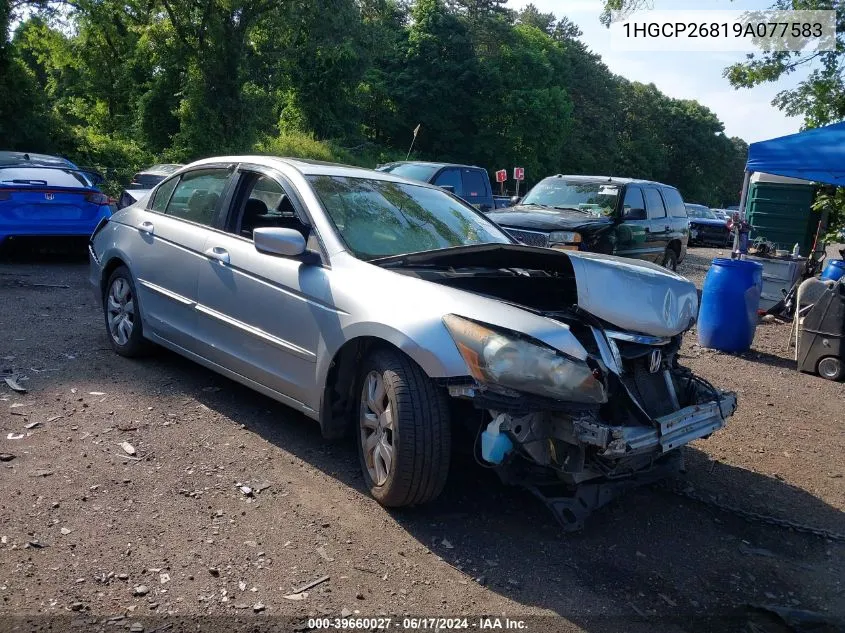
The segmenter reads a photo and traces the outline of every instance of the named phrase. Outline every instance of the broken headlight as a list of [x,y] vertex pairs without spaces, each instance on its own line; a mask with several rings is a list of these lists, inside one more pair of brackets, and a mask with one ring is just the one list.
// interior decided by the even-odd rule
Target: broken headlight
[[452,314],[444,316],[443,321],[473,377],[481,383],[498,385],[516,390],[568,401],[600,404],[607,401],[607,394],[598,374],[583,361],[565,355],[541,343],[514,333],[499,330]]

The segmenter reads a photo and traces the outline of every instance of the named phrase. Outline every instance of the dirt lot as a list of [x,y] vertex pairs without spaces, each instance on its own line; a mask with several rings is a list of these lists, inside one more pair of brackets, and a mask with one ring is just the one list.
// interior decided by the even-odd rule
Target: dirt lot
[[[508,489],[477,465],[456,459],[444,496],[430,506],[399,512],[383,510],[363,490],[354,445],[324,443],[315,424],[283,406],[165,351],[139,362],[118,357],[109,349],[100,311],[86,284],[87,264],[83,260],[14,256],[0,264],[0,366],[25,374],[27,394],[14,393],[0,381],[0,452],[15,456],[2,464],[0,506],[0,629],[51,624],[43,615],[66,616],[65,623],[99,622],[103,630],[161,630],[187,616],[211,616],[200,629],[278,625],[280,630],[307,630],[307,616],[391,615],[395,629],[403,616],[469,616],[469,628],[478,628],[478,615],[525,618],[531,631],[783,631],[778,619],[748,605],[771,605],[818,612],[831,621],[845,617],[845,544],[776,527],[756,524],[666,491],[646,489],[633,492],[596,514],[583,534],[563,535],[549,513],[524,491]],[[686,449],[688,485],[699,494],[749,510],[845,533],[845,386],[797,373],[785,347],[789,325],[768,324],[759,326],[753,351],[740,357],[699,349],[692,334],[685,344],[683,362],[715,384],[739,391],[740,407],[727,429]],[[715,250],[695,249],[681,270],[699,283]],[[293,589],[328,575],[301,600],[288,599]],[[123,452],[120,442],[129,442],[137,453],[132,459]],[[250,485],[252,497],[237,486]]]

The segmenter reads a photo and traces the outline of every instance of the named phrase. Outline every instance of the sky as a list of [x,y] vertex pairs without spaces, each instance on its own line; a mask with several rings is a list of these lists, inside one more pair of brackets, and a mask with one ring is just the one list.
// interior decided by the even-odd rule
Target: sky
[[[542,13],[552,12],[558,17],[566,16],[583,30],[582,39],[595,53],[599,54],[611,71],[630,80],[654,84],[664,93],[674,98],[695,99],[715,112],[724,125],[727,136],[737,136],[750,143],[798,132],[801,125],[801,117],[787,117],[770,103],[782,89],[794,87],[804,75],[796,73],[790,77],[749,89],[734,90],[722,75],[723,70],[731,63],[744,60],[744,53],[658,52],[621,52],[612,50],[609,31],[599,21],[602,4],[599,0],[510,0],[506,6],[517,11],[531,1]],[[702,9],[705,4],[715,9],[742,10],[768,8],[772,2],[764,0],[706,0],[706,2],[685,0],[653,0],[653,8],[657,10],[680,9]]]

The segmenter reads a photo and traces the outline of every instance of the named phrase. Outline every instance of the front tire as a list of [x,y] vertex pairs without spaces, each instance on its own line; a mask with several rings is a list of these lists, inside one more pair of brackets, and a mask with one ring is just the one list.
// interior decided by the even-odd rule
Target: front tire
[[358,381],[359,393],[358,453],[365,481],[372,496],[383,506],[400,507],[428,502],[436,498],[443,489],[448,475],[451,447],[451,431],[448,406],[445,395],[414,361],[399,352],[388,350],[379,350],[370,355],[363,363]]
[[668,269],[674,272],[677,270],[678,256],[677,252],[673,248],[669,247],[665,250],[662,266]]
[[103,298],[103,306],[106,328],[110,343],[115,352],[126,357],[134,357],[141,356],[149,350],[150,345],[143,337],[138,298],[133,279],[127,267],[120,266],[113,271],[108,280]]

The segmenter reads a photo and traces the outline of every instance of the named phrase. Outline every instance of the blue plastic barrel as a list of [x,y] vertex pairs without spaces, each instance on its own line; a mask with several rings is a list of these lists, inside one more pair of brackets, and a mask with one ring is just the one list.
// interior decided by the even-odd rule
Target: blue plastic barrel
[[698,338],[701,346],[728,352],[742,352],[748,350],[753,340],[758,320],[757,312],[762,288],[762,265],[756,262],[716,258],[712,263],[704,282],[698,322]]
[[839,259],[829,260],[826,264],[821,275],[821,280],[831,280],[835,281],[841,278],[845,273],[845,260]]

